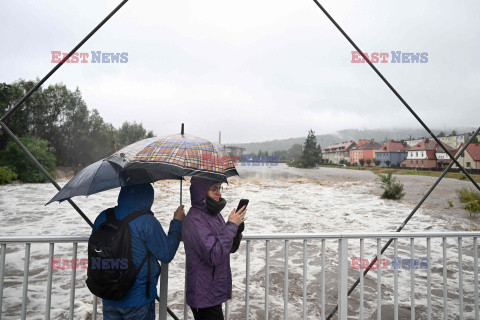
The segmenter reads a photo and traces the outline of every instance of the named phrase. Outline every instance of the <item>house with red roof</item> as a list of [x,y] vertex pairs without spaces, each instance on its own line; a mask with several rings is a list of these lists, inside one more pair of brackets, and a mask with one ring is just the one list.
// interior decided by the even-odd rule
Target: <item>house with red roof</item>
[[373,166],[375,158],[375,152],[382,146],[373,140],[375,139],[370,139],[372,140],[367,141],[363,145],[361,140],[359,140],[359,146],[353,148],[350,152],[350,164],[356,164],[360,165],[360,159],[364,159],[364,166]]
[[[446,167],[452,161],[449,156],[445,151],[444,149],[440,147],[441,146],[437,144],[435,155],[437,159],[437,166],[440,167]],[[457,150],[444,142],[441,142],[450,153],[455,156]]]
[[380,162],[380,166],[382,167],[399,166],[401,162],[407,158],[408,151],[410,148],[406,142],[402,141],[395,141],[391,140],[382,145],[376,152],[376,160]]
[[[480,145],[477,141],[477,143],[472,143],[468,145],[465,151],[458,159],[458,161],[464,168],[469,169],[480,169]],[[459,148],[459,151],[464,145],[466,144],[461,144]],[[457,168],[459,167],[455,164],[454,163],[453,168]]]
[[[408,150],[407,159],[401,162],[400,166],[410,168],[434,168],[442,165],[451,161],[448,156],[435,140],[429,139],[423,139],[417,144],[413,146]],[[455,153],[455,149],[442,142],[442,143],[451,153]]]
[[349,154],[351,149],[357,146],[356,142],[352,140],[347,141],[327,146],[322,153],[322,157],[324,160],[328,160],[333,163],[340,164],[342,160],[349,162],[350,158]]

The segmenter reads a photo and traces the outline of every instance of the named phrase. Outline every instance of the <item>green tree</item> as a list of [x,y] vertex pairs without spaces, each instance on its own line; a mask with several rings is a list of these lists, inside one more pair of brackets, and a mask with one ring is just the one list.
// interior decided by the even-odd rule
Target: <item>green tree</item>
[[297,159],[301,157],[303,153],[303,149],[301,144],[294,144],[293,146],[288,149],[287,154],[288,158],[292,160],[293,158],[293,160]]
[[288,151],[286,150],[281,150],[279,151],[274,151],[273,154],[274,157],[278,157],[278,160],[283,161],[289,160],[288,159]]
[[[13,108],[14,102],[21,98],[22,93],[18,87],[14,85],[4,83],[0,83],[0,117]],[[28,115],[24,107],[20,107],[5,120],[6,124],[13,133],[17,133],[26,132],[28,129]],[[0,134],[0,150],[4,149],[10,137],[5,133],[2,134]],[[0,128],[0,132],[3,132],[2,128]]]
[[317,141],[314,130],[310,129],[306,139],[303,146],[303,153],[300,161],[303,167],[313,167],[320,162],[321,147],[317,145]]
[[[9,141],[5,149],[0,152],[0,159],[2,164],[11,169],[18,174],[18,178],[23,182],[35,183],[48,181],[47,180],[40,171],[33,165],[31,161],[18,146],[15,142]],[[47,149],[49,142],[45,140],[38,140],[30,136],[18,138],[22,143],[42,165],[51,176],[55,177],[54,169],[55,171],[56,160],[55,156],[47,151]]]
[[359,158],[359,164],[363,167],[365,163],[365,161],[362,157],[360,160]]
[[[63,83],[51,85],[44,89],[40,88],[5,121],[13,133],[19,136],[30,136],[40,140],[46,140],[50,142],[49,149],[56,157],[58,165],[85,165],[96,161],[114,152],[112,141],[116,141],[118,147],[122,147],[144,138],[153,137],[153,132],[145,129],[141,123],[132,123],[126,122],[117,130],[110,124],[105,122],[96,109],[89,110],[78,87],[75,91],[69,90]],[[20,100],[39,81],[27,81],[21,79],[11,84],[0,83],[0,116],[12,109],[16,102]],[[5,149],[10,138],[0,130],[0,150]]]
[[140,140],[154,136],[153,131],[148,131],[144,128],[142,123],[135,122],[131,123],[125,121],[119,129],[117,137],[117,141],[119,148],[121,148]]
[[7,167],[0,167],[0,185],[8,184],[9,183],[13,180],[17,179],[18,176],[14,171]]

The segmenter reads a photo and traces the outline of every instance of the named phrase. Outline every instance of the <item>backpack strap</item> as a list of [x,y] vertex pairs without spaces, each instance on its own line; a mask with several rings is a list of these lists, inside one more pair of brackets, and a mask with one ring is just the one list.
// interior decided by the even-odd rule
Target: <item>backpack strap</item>
[[123,222],[128,223],[141,216],[145,214],[149,214],[153,215],[154,214],[150,212],[146,212],[136,211],[131,213],[123,219],[122,220]]
[[[147,277],[146,294],[147,298],[150,298],[150,290],[149,292],[150,287],[151,267],[151,265],[149,261],[148,261],[151,254],[149,250],[147,248],[147,254],[135,272],[136,272],[137,275],[148,260],[147,271]],[[138,211],[131,213],[121,221],[127,224],[137,218],[145,214],[149,214],[153,215],[153,213],[149,212],[144,212]]]
[[113,222],[117,220],[115,214],[114,210],[113,208],[109,208],[107,209],[106,210],[106,221],[109,222]]

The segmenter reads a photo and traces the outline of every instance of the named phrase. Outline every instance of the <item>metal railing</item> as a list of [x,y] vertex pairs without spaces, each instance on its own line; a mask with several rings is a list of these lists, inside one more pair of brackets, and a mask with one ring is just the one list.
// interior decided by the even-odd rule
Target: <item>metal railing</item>
[[[377,319],[382,319],[382,310],[385,317],[396,319],[405,317],[405,312],[409,311],[411,319],[466,318],[479,319],[478,242],[479,232],[439,232],[405,233],[388,232],[384,233],[357,233],[245,235],[239,254],[232,255],[232,266],[245,259],[245,273],[242,279],[234,278],[234,283],[241,283],[240,288],[234,287],[233,303],[225,303],[225,319],[233,318],[250,319],[264,318],[303,319],[314,317],[322,319],[338,303],[338,319],[354,318],[370,318],[374,312]],[[45,319],[49,319],[52,307],[53,258],[56,244],[72,244],[71,255],[73,261],[77,260],[78,244],[88,242],[87,236],[43,236],[39,237],[0,237],[1,254],[0,263],[0,320],[4,314],[4,291],[9,285],[11,273],[19,277],[21,272],[12,271],[7,251],[10,246],[25,245],[24,252],[21,308],[17,310],[6,310],[11,317],[24,319],[28,317],[31,249],[32,245],[38,243],[49,244],[48,261],[45,294]],[[168,264],[162,264],[160,287],[159,319],[167,319]],[[75,319],[75,290],[78,285],[76,268],[71,268],[69,297],[68,315],[69,319]],[[371,259],[378,255],[378,267],[365,277],[363,268],[365,259]],[[388,260],[389,253],[381,254],[382,241],[394,239],[393,258]],[[360,278],[358,291],[348,297],[348,283]],[[92,320],[97,318],[97,298],[92,296]],[[183,302],[183,318],[188,319],[188,306]],[[408,257],[400,263],[398,259],[399,252]],[[19,269],[18,261],[12,261]],[[255,262],[252,270],[252,257]]]

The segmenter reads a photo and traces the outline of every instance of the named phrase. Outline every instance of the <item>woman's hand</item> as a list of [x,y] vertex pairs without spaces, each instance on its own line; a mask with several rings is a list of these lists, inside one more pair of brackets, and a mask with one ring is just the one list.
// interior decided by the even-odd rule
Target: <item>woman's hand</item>
[[243,222],[247,220],[247,217],[245,217],[246,211],[246,206],[243,206],[237,213],[235,209],[233,209],[229,216],[228,221],[230,221],[236,224],[236,225],[240,225]]
[[180,221],[184,221],[185,217],[185,214],[184,205],[180,205],[176,210],[174,214],[173,219],[180,220]]

